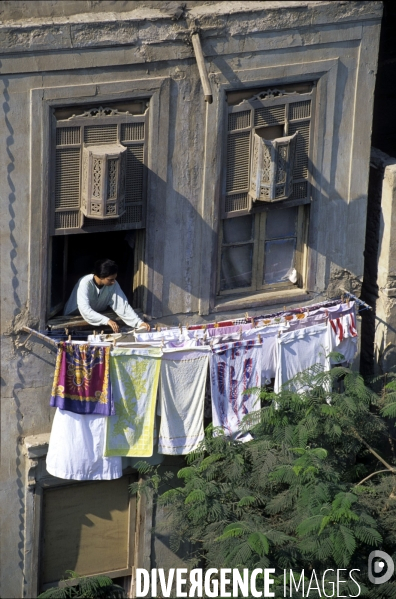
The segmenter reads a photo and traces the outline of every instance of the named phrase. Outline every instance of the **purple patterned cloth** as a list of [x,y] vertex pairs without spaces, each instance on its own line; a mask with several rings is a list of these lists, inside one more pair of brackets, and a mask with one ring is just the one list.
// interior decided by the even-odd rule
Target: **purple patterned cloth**
[[261,343],[257,340],[245,340],[232,342],[216,346],[212,349],[211,368],[212,416],[214,426],[223,428],[224,434],[241,441],[248,441],[252,438],[250,434],[243,430],[242,420],[245,415],[260,409],[260,401],[257,393],[245,394],[244,391],[253,387],[261,387],[261,371],[262,349]]
[[109,363],[110,347],[97,346],[84,344],[72,344],[63,342],[59,345],[50,405],[65,410],[79,414],[94,414],[108,416],[115,414],[112,398],[109,370]]
[[214,337],[246,331],[252,329],[252,323],[248,323],[248,324],[228,326],[226,327],[220,327],[212,328],[207,331],[210,337]]

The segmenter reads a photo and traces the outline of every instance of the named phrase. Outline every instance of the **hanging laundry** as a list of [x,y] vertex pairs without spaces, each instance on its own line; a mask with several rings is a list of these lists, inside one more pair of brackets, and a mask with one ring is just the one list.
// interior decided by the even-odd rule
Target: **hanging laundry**
[[260,386],[262,353],[261,343],[257,340],[248,340],[229,343],[212,347],[211,372],[212,407],[213,425],[222,428],[225,434],[243,442],[251,440],[251,435],[242,430],[242,420],[245,415],[260,409],[260,401],[256,393],[244,394],[247,389]]
[[199,347],[194,349],[178,350],[164,349],[161,364],[160,395],[160,408],[161,420],[158,445],[158,452],[162,454],[175,455],[187,454],[196,449],[204,438],[204,429],[203,425],[205,390],[209,361],[210,347]]
[[114,413],[109,373],[109,359],[110,347],[60,342],[58,350],[50,405],[79,414],[96,414],[107,416]]
[[237,333],[227,334],[220,336],[215,335],[209,339],[203,340],[202,339],[202,343],[209,343],[212,348],[216,345],[221,345],[226,343],[240,341],[242,340],[241,335],[239,332]]
[[[328,328],[331,351],[339,353],[343,355],[344,359],[342,363],[350,364],[352,362],[356,355],[358,347],[358,337],[356,327],[356,322],[354,313],[349,313],[333,319],[329,319]],[[331,362],[334,363],[339,363],[332,357]]]
[[269,325],[262,328],[256,328],[243,332],[242,335],[243,339],[260,339],[262,355],[261,360],[261,385],[270,385],[271,379],[275,379],[278,359],[277,340],[279,334],[288,330],[285,325]]
[[104,456],[150,457],[153,453],[153,436],[156,398],[160,369],[160,361],[162,353],[160,348],[144,349],[115,348],[111,351],[110,360],[111,379],[114,405],[116,415],[108,417],[107,422],[105,449]]
[[[224,321],[217,323],[206,323],[195,325],[191,325],[187,328],[192,331],[194,330],[207,329],[223,327],[234,326],[236,322],[237,321],[231,320],[227,320],[229,321]],[[242,319],[244,324],[246,319]]]
[[162,340],[179,340],[180,336],[182,335],[182,331],[178,327],[176,328],[168,329],[164,329],[159,331],[155,331],[140,333],[135,333],[135,337],[136,341],[141,342],[146,342]]
[[161,348],[164,344],[160,341],[153,341],[141,342],[134,341],[130,342],[120,342],[115,345],[117,348],[127,348],[131,349],[132,348],[137,349],[158,348],[156,347]]
[[105,431],[107,418],[99,415],[77,414],[62,410],[58,408],[55,413],[50,438],[46,462],[46,470],[52,475],[62,479],[79,480],[108,480],[122,477],[122,457],[103,457],[105,438]]
[[168,340],[163,342],[163,347],[166,348],[183,349],[192,348],[197,346],[198,340],[194,338],[190,339],[192,338],[182,336],[179,340]]
[[[324,370],[330,370],[330,362],[329,353],[331,349],[328,331],[328,325],[325,323],[320,324],[293,331],[281,333],[277,339],[277,364],[274,389],[275,392],[279,392],[282,386],[292,379],[299,373],[317,364],[321,365]],[[303,392],[305,387],[293,382],[286,386],[292,390]]]
[[248,323],[241,325],[225,326],[213,328],[208,329],[208,334],[210,337],[214,337],[231,334],[238,333],[252,329],[252,323]]

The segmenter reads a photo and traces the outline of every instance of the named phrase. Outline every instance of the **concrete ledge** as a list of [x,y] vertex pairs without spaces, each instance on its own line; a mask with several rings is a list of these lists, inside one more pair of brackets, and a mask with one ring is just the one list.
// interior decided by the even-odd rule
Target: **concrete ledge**
[[28,458],[33,459],[43,457],[47,454],[50,435],[50,433],[44,433],[25,437],[24,444],[26,454]]
[[310,2],[293,1],[281,2],[256,2],[219,2],[210,6],[200,5],[186,11],[183,18],[176,20],[172,13],[153,8],[140,8],[127,12],[92,12],[68,16],[37,18],[0,22],[0,43],[3,54],[25,52],[35,52],[130,45],[137,46],[151,44],[155,45],[176,40],[185,41],[189,38],[189,26],[200,26],[203,38],[208,37],[250,35],[256,32],[266,32],[302,28],[325,27],[369,20],[380,20],[382,15],[382,2],[377,1],[367,2],[352,1]]
[[269,292],[252,295],[250,297],[244,296],[237,297],[233,296],[225,297],[218,301],[213,309],[213,313],[225,312],[229,310],[242,310],[248,308],[252,308],[272,306],[277,304],[283,306],[292,302],[305,302],[311,299],[310,293],[302,289],[286,289],[284,290],[278,290],[274,292]]

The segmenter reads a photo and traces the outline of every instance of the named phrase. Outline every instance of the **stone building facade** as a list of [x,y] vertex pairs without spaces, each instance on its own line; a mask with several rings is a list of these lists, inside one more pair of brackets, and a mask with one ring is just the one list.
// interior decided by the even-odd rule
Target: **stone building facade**
[[[46,474],[44,461],[53,411],[48,407],[55,356],[48,342],[25,341],[24,325],[42,331],[60,315],[69,288],[104,251],[122,264],[124,290],[149,321],[167,324],[208,321],[232,315],[267,313],[280,306],[297,306],[339,295],[341,287],[359,295],[362,282],[373,96],[382,6],[380,2],[111,2],[56,2],[7,1],[0,8],[0,24],[3,113],[1,133],[1,260],[2,282],[1,329],[2,388],[1,405],[1,595],[8,597],[33,596],[56,578],[60,567],[71,567],[64,558],[53,564],[50,555],[71,554],[81,573],[109,572],[127,586],[134,566],[149,567],[178,561],[160,538],[150,539],[153,514],[150,507],[127,502],[127,482],[135,476],[132,468],[115,487],[69,485]],[[102,523],[117,518],[127,531],[111,564],[108,555],[95,556],[95,563],[80,562],[71,540],[58,544],[52,533],[63,516],[74,522],[68,506],[82,505],[74,524],[78,529],[75,543],[96,543],[85,531],[112,536]],[[261,190],[253,189],[254,144],[268,154],[269,171],[261,175]],[[212,101],[207,103],[192,41],[192,33],[200,38]],[[127,187],[118,189],[115,171],[125,165]],[[97,183],[95,168],[101,168],[102,183]],[[94,500],[99,492],[105,498],[98,507]],[[93,514],[83,504],[91,498]]]

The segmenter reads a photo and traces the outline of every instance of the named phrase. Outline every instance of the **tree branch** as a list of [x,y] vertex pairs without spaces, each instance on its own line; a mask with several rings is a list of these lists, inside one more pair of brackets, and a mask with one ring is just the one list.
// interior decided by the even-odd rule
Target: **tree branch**
[[390,473],[389,469],[386,469],[378,471],[372,473],[358,483],[357,484],[356,486],[362,485],[363,483],[375,475],[386,472]]
[[357,429],[352,429],[352,431],[354,435],[360,442],[364,444],[371,453],[391,472],[396,473],[396,469],[389,464],[371,447],[359,434],[356,430]]

